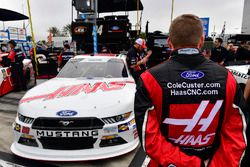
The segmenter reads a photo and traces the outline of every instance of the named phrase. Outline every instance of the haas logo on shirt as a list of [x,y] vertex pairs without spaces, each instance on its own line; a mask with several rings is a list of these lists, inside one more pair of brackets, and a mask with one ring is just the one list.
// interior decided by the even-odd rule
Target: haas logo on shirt
[[220,109],[223,103],[223,100],[217,100],[215,104],[209,103],[209,101],[203,101],[199,104],[186,104],[170,105],[170,113],[169,118],[166,118],[163,122],[164,124],[168,124],[168,138],[178,145],[185,146],[190,146],[194,147],[207,146],[213,143],[216,132],[218,125]]

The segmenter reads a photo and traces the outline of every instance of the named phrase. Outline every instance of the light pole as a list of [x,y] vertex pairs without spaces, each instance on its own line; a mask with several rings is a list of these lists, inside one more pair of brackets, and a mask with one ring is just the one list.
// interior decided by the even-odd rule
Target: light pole
[[36,44],[34,34],[32,20],[32,18],[30,6],[30,2],[31,1],[27,0],[28,11],[29,15],[30,26],[32,38],[32,43],[34,50],[34,57],[36,64],[36,75],[38,75],[37,59],[36,54]]
[[174,6],[174,0],[172,0],[171,13],[171,24],[173,19]]
[[137,36],[141,35],[140,34],[140,23],[138,22],[140,22],[139,18],[140,20],[139,16],[140,18],[139,14],[140,6],[140,0],[137,0],[137,22],[135,27],[137,32]]
[[95,7],[94,6],[95,10],[94,13],[95,11],[94,17],[93,32],[93,39],[94,51],[94,55],[98,53],[98,48],[97,33],[97,23],[98,9],[98,0],[93,1],[95,4],[94,3]]

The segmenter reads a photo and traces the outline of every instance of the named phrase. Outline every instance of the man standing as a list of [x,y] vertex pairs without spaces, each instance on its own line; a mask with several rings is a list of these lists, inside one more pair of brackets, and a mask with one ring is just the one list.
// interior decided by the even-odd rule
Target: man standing
[[23,61],[25,57],[21,49],[16,47],[16,42],[12,40],[11,39],[8,43],[10,50],[8,57],[9,61],[10,59],[11,73],[13,78],[14,86],[14,91],[27,90],[26,83],[23,72]]
[[31,60],[32,66],[35,73],[35,78],[37,75],[37,64],[35,58],[34,51],[34,47],[32,47],[29,51],[29,55]]
[[241,41],[241,43],[239,47],[236,52],[236,59],[237,61],[244,60],[242,61],[250,60],[250,51],[248,50],[248,46],[246,41]]
[[151,159],[148,167],[198,167],[202,166],[217,167],[230,166],[235,167],[240,165],[246,146],[246,136],[245,132],[246,128],[244,101],[242,92],[230,72],[219,65],[207,59],[201,54],[200,49],[204,43],[203,28],[199,17],[189,14],[178,16],[170,25],[168,44],[173,50],[170,60],[163,63],[143,73],[140,78],[137,84],[137,91],[135,97],[135,111],[137,128],[142,145],[146,153]]
[[235,51],[233,43],[228,43],[227,48],[226,47],[227,53],[228,53],[226,58],[225,59],[225,64],[227,64],[231,62],[235,61]]
[[212,50],[211,60],[218,63],[222,65],[224,64],[224,60],[228,57],[228,53],[226,49],[222,46],[223,40],[220,38],[216,38],[215,43],[214,42],[215,46]]
[[249,78],[246,84],[246,86],[244,92],[244,96],[246,101],[250,101],[250,80]]
[[129,69],[129,70],[131,74],[135,80],[137,83],[137,81],[140,76],[146,69],[146,64],[148,60],[148,59],[152,53],[153,52],[149,52],[145,57],[142,57],[142,52],[147,48],[146,45],[145,40],[138,38],[135,42],[135,43],[129,50],[127,55],[127,59],[126,59]]
[[65,64],[69,61],[69,59],[73,58],[75,56],[74,52],[70,51],[70,45],[68,44],[64,44],[64,49],[62,53],[58,56],[58,66],[59,70],[63,68]]

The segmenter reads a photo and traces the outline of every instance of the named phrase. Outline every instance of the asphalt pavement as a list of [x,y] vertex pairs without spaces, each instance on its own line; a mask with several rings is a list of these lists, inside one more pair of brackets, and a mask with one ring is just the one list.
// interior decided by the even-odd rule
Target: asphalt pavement
[[[22,92],[12,92],[2,97],[0,97],[0,166],[6,167],[3,164],[3,160],[8,161],[11,159],[13,161],[22,161],[27,162],[28,160],[16,157],[11,153],[10,148],[11,145],[13,140],[12,129],[12,123],[13,123],[16,116],[17,109],[19,100],[20,100],[25,93],[25,91],[20,91]],[[89,161],[82,162],[54,163],[49,163],[60,167],[127,167],[132,165],[130,165],[132,161],[133,160],[133,164],[136,164],[135,159],[134,161],[133,159],[137,151],[138,151],[138,147],[137,149],[127,154],[121,156],[103,160]],[[39,164],[39,162],[34,162],[30,164],[35,163]],[[41,79],[38,83],[42,83]],[[11,165],[16,167],[19,165]],[[34,167],[37,165],[33,165]]]

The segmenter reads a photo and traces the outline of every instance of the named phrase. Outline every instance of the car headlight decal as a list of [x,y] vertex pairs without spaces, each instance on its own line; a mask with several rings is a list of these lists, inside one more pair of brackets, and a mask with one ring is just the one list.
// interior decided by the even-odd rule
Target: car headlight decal
[[117,145],[126,144],[127,142],[127,141],[123,139],[123,138],[116,134],[113,135],[105,136],[102,137],[101,142],[99,146],[102,147],[116,146]]
[[34,136],[30,135],[23,134],[19,139],[18,143],[23,145],[35,147],[38,147],[38,144],[35,139]]
[[17,115],[19,120],[20,121],[27,124],[32,124],[34,120],[34,118],[27,117],[22,115],[23,114],[18,113]]
[[111,117],[102,118],[103,122],[106,124],[112,124],[120,122],[127,120],[130,116],[132,112],[131,110],[130,112],[123,114]]

